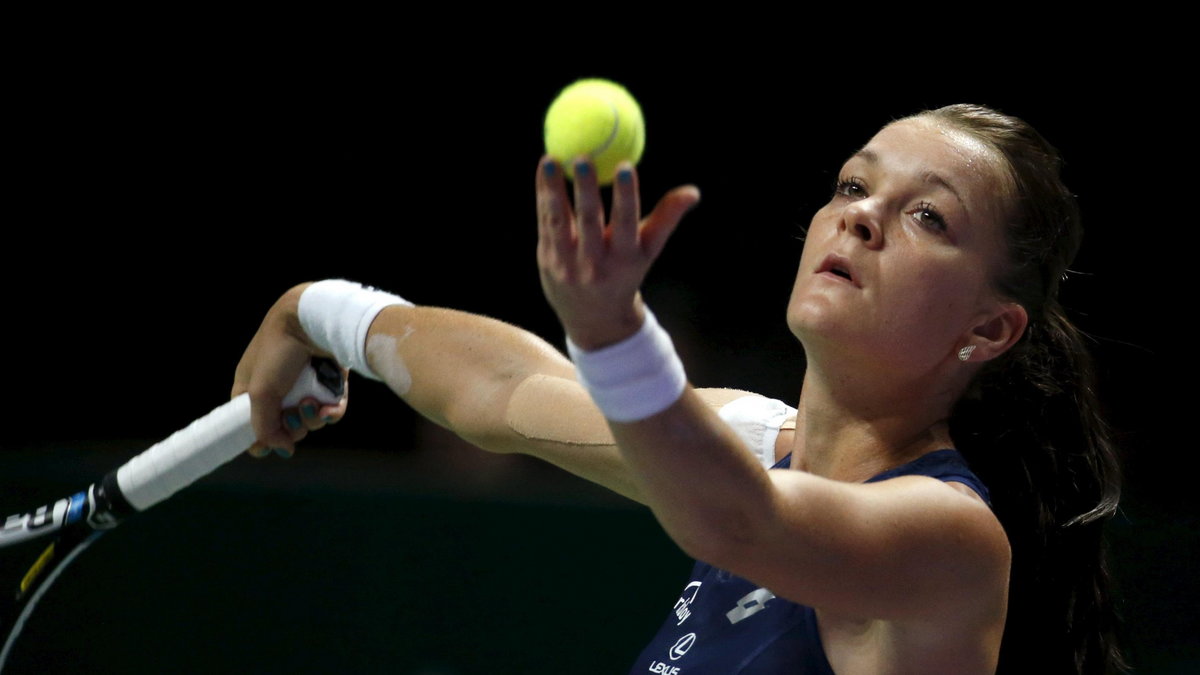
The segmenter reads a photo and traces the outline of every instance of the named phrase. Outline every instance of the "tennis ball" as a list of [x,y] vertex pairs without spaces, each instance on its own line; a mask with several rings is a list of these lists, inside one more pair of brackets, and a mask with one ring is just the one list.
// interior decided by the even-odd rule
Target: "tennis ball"
[[599,184],[606,185],[613,181],[617,165],[625,159],[636,164],[642,155],[645,141],[644,119],[638,103],[623,86],[611,81],[602,79],[582,79],[564,88],[547,110],[544,127],[546,152],[563,165],[569,178],[574,178],[573,161],[580,156],[587,156],[594,163]]

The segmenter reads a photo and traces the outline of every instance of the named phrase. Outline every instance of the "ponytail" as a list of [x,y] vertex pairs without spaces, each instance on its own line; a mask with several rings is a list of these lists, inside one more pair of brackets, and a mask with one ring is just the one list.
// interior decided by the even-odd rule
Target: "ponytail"
[[1076,200],[1060,179],[1061,156],[1037,131],[1021,120],[981,106],[955,105],[920,114],[952,125],[984,141],[1006,160],[1012,182],[1007,227],[1008,263],[995,282],[1000,293],[1025,307],[1030,320],[1024,336],[1007,354],[987,364],[951,415],[951,435],[978,475],[991,489],[994,510],[1009,536],[1013,557],[1007,622],[998,672],[1105,673],[1126,670],[1114,638],[1115,620],[1110,598],[1103,529],[1117,509],[1121,479],[1117,450],[1096,393],[1094,366],[1082,334],[1068,319],[1057,298],[1059,285],[1080,245],[1083,233]]
[[1013,559],[1008,616],[998,672],[1104,673],[1121,671],[1124,665],[1114,637],[1115,621],[1111,604],[1103,534],[1104,525],[1115,513],[1120,493],[1120,472],[1117,454],[1095,392],[1093,363],[1080,334],[1055,303],[1047,308],[1045,321],[1031,325],[1015,352],[981,375],[974,391],[959,404],[952,417],[951,432],[963,454],[992,491],[994,509],[1009,536]]

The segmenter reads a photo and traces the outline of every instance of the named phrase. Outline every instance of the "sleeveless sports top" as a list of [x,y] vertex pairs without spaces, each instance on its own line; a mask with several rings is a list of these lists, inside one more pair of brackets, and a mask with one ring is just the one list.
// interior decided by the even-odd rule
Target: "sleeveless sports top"
[[[814,609],[776,597],[768,590],[703,562],[697,562],[689,581],[657,634],[635,662],[629,674],[690,675],[774,675],[782,673],[810,675],[834,675],[822,647]],[[903,475],[921,475],[967,484],[990,504],[988,491],[956,450],[946,449],[929,453],[909,463],[877,475],[866,482],[876,482]],[[786,469],[790,466],[790,455],[771,468]]]

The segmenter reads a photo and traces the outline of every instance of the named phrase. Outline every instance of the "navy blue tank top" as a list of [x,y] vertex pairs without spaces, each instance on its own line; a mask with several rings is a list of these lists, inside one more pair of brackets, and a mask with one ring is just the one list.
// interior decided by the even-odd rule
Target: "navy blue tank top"
[[[768,590],[703,562],[697,562],[687,585],[655,637],[635,662],[629,675],[776,675],[780,673],[811,675],[834,675],[821,644],[815,612],[812,608],[777,598]],[[866,482],[876,482],[904,475],[922,475],[967,484],[990,504],[988,491],[957,451],[946,449],[929,453],[909,463],[881,473]],[[790,465],[790,454],[775,465],[773,469],[787,469]]]

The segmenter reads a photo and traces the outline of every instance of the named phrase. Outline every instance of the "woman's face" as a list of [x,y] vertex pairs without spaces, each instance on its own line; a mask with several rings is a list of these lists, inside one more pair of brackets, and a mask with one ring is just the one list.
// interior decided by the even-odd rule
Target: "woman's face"
[[885,127],[842,167],[831,201],[816,213],[810,225],[788,311],[789,325],[813,357],[826,347],[889,360],[894,366],[927,370],[955,355],[985,317],[1001,303],[990,282],[1004,261],[1004,205],[1013,188],[1001,158],[989,147],[968,134],[932,119],[905,119]]

